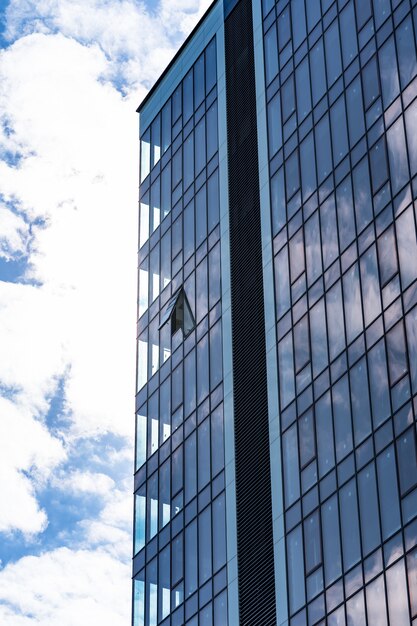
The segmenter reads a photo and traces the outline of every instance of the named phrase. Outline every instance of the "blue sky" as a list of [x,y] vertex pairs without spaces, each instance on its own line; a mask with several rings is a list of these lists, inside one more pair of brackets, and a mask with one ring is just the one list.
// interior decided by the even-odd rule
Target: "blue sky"
[[129,0],[0,0],[0,247],[0,528],[0,623],[9,626],[81,626],[86,623],[104,626],[125,626],[130,620],[130,584],[134,403],[138,139],[136,107],[211,1],[207,0],[164,0],[147,3]]

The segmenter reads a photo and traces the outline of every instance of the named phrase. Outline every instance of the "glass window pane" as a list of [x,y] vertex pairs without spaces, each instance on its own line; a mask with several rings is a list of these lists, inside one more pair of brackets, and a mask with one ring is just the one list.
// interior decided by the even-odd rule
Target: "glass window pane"
[[304,202],[310,196],[317,187],[316,176],[315,156],[314,149],[314,136],[312,131],[301,144],[300,149],[301,173],[303,198]]
[[194,90],[195,108],[197,109],[203,101],[205,95],[204,56],[204,52],[199,58],[194,65]]
[[310,311],[310,321],[311,343],[312,352],[313,374],[315,376],[323,370],[328,364],[327,342],[326,321],[324,301],[323,297]]
[[353,420],[355,437],[355,446],[359,445],[371,432],[371,414],[369,401],[368,384],[368,378],[366,361],[363,357],[350,371],[351,392]]
[[409,181],[407,153],[405,140],[403,120],[401,116],[387,132],[388,151],[391,177],[392,192],[394,195]]
[[386,575],[386,579],[388,599],[388,611],[390,623],[399,626],[409,626],[410,622],[409,614],[407,590],[407,584],[404,559],[401,559],[397,564],[387,570]]
[[159,555],[159,586],[158,590],[159,594],[159,619],[162,620],[169,615],[170,611],[171,590],[170,589],[170,546],[168,545]]
[[219,184],[218,169],[212,174],[208,180],[207,185],[207,202],[208,224],[208,232],[210,233],[213,228],[218,224],[219,220]]
[[285,502],[287,507],[300,497],[299,473],[298,454],[297,432],[296,423],[283,435],[283,456]]
[[206,137],[205,118],[204,116],[196,126],[195,131],[195,170],[197,176],[206,164]]
[[[395,235],[393,225],[386,230],[378,240],[378,249],[379,267],[381,278],[381,286],[383,286],[397,273],[398,269]],[[402,264],[405,268],[406,265]]]
[[331,362],[341,351],[345,349],[345,340],[344,319],[342,297],[341,281],[339,281],[326,293],[326,303],[328,328],[329,338],[330,358]]
[[308,57],[306,57],[302,63],[296,68],[295,74],[297,98],[297,114],[299,123],[307,116],[311,109],[310,80]]
[[313,412],[310,408],[298,421],[299,427],[300,451],[300,462],[302,468],[309,463],[316,455],[315,446],[315,436],[314,425]]
[[[323,43],[323,39],[319,39],[310,53],[310,62],[313,102],[314,107],[324,95],[326,92],[326,78]],[[310,2],[307,3],[309,6]]]
[[306,569],[306,573],[308,573],[316,568],[320,564],[322,559],[321,554],[320,523],[319,514],[318,511],[308,517],[307,518],[304,523],[305,551]]
[[354,201],[357,228],[359,233],[370,223],[373,218],[372,203],[371,196],[370,179],[367,158],[364,158],[355,168],[353,171],[353,177]]
[[414,176],[417,172],[417,134],[415,130],[415,121],[417,117],[417,100],[415,100],[413,104],[408,108],[405,114],[407,141],[409,153],[409,157],[411,170],[411,175]]
[[210,108],[207,112],[206,116],[207,130],[207,161],[209,161],[214,155],[218,149],[218,131],[217,108],[217,103],[215,102]]
[[417,277],[417,251],[416,230],[412,207],[410,207],[396,220],[396,229],[398,240],[398,251],[400,263],[400,270],[403,290],[409,286]]
[[188,597],[197,589],[198,583],[197,557],[198,553],[197,547],[197,520],[195,520],[185,528],[185,596]]
[[225,497],[223,493],[213,501],[213,572],[217,571],[226,564],[226,528]]
[[356,236],[355,229],[355,223],[352,192],[351,180],[350,176],[344,180],[342,184],[337,187],[336,193],[337,211],[340,247],[342,253],[350,244]]
[[356,485],[355,480],[352,480],[340,490],[340,508],[342,537],[343,559],[344,571],[348,570],[361,560],[361,554],[357,502]]
[[211,427],[212,473],[213,479],[224,467],[224,428],[223,405],[221,405],[211,413]]
[[323,505],[322,510],[323,546],[324,566],[326,586],[335,581],[342,574],[341,565],[341,554],[339,534],[340,529],[339,524],[339,518],[337,502],[337,497],[336,495],[331,498]]
[[361,524],[362,544],[364,556],[372,552],[381,543],[378,505],[378,501],[376,481],[375,468],[374,463],[372,463],[359,473],[358,478],[359,503],[360,507]]
[[147,502],[147,530],[148,540],[155,536],[158,530],[158,474],[156,471],[148,481]]
[[379,85],[379,80],[377,64],[377,59],[375,55],[363,70],[362,79],[362,83],[364,92],[365,108],[366,110],[368,108],[376,101],[380,94]]
[[338,22],[336,19],[325,33],[326,60],[328,85],[331,86],[341,73],[342,69],[340,47],[340,40]]
[[351,342],[362,332],[363,328],[361,300],[361,296],[359,280],[359,272],[358,263],[355,264],[343,277],[343,287],[347,340],[348,344]]
[[369,585],[367,586],[366,591],[367,612],[369,624],[378,624],[378,626],[387,626],[386,604],[385,599],[385,590],[384,577],[380,576]]
[[275,258],[275,281],[276,297],[277,315],[279,319],[290,307],[290,293],[289,278],[288,255],[288,251],[287,247],[284,247]]
[[288,333],[286,337],[279,343],[278,350],[279,374],[279,383],[281,402],[281,408],[283,408],[294,399],[295,392],[294,375],[293,352],[292,334]]
[[265,35],[264,37],[265,55],[265,63],[266,81],[267,85],[274,79],[278,72],[278,60],[277,37],[275,22],[273,25]]
[[379,316],[381,312],[380,290],[376,252],[376,248],[374,244],[360,259],[360,263],[362,287],[362,299],[364,306],[365,325],[367,326]]
[[382,24],[391,12],[390,0],[373,0],[374,12],[375,23],[377,29]]
[[387,333],[387,348],[389,372],[391,385],[395,383],[407,370],[405,347],[405,343],[403,323],[401,322]]
[[211,520],[211,506],[209,506],[199,515],[198,522],[198,533],[199,551],[198,555],[199,559],[199,584],[201,585],[207,581],[212,575],[212,568],[211,545],[212,541]]
[[168,101],[164,107],[162,111],[162,153],[165,153],[171,143],[171,129],[172,125],[171,118],[171,101]]
[[362,27],[371,16],[372,13],[371,0],[355,0],[356,13],[358,25],[358,28],[362,28]]
[[350,395],[347,374],[341,380],[337,382],[333,389],[333,406],[334,422],[336,446],[336,457],[338,462],[353,450],[352,435],[352,430],[350,410]]
[[323,476],[334,467],[335,460],[334,451],[332,413],[330,402],[330,394],[328,391],[316,404],[316,416],[317,438],[318,458],[319,474],[321,478]]
[[386,181],[388,177],[388,168],[387,164],[385,140],[383,136],[370,151],[370,159],[373,193],[375,194]]
[[134,546],[134,550],[135,554],[139,552],[145,545],[145,541],[146,503],[146,485],[144,485],[135,493],[135,525]]
[[147,565],[146,572],[146,595],[147,617],[147,621],[146,619],[147,626],[157,626],[158,596],[157,571],[157,559],[155,558],[151,563]]
[[184,262],[191,256],[195,249],[194,236],[194,202],[193,200],[184,208],[184,220],[183,218],[184,234],[183,242]]
[[408,581],[408,586],[410,594],[410,599],[412,617],[417,615],[417,550],[413,550],[407,557]]
[[133,595],[134,611],[133,626],[145,626],[145,591],[144,572],[142,572],[134,578],[134,590]]
[[142,135],[141,141],[140,162],[141,178],[141,182],[147,177],[150,171],[150,157],[151,153],[150,138],[150,128]]
[[196,222],[196,249],[203,242],[207,235],[207,204],[206,189],[206,185],[203,186],[196,195],[195,200]]
[[189,502],[196,494],[197,480],[196,448],[196,433],[194,432],[185,442],[185,464],[184,468],[185,484],[185,503]]
[[282,127],[281,116],[280,95],[278,92],[268,104],[268,129],[269,151],[270,158],[282,147]]
[[148,194],[140,201],[140,224],[139,243],[139,247],[142,247],[144,243],[148,240],[149,236],[149,223],[150,219],[149,204],[149,198]]
[[171,168],[169,163],[162,171],[161,176],[161,206],[162,220],[170,212],[171,208]]
[[332,194],[322,205],[320,209],[321,232],[322,238],[322,247],[324,270],[328,268],[339,255],[338,238],[334,236],[337,231],[336,213],[335,206],[334,195]]
[[342,42],[342,50],[344,67],[347,67],[357,54],[357,42],[355,18],[353,2],[350,2],[341,13],[340,18],[340,27]]
[[161,528],[170,522],[171,505],[171,472],[170,461],[169,459],[160,467],[159,474],[159,527]]
[[306,37],[305,9],[305,4],[304,0],[292,0],[291,7],[292,19],[293,39],[294,49],[298,48],[298,47]]
[[346,115],[344,95],[343,95],[332,105],[330,113],[333,149],[333,163],[336,165],[345,157],[348,151],[348,139],[346,121]]
[[185,77],[183,81],[183,115],[184,123],[190,118],[193,112],[194,107],[193,98],[193,70],[191,69]]
[[196,377],[195,354],[195,350],[193,350],[185,357],[184,364],[184,412],[186,417],[195,409],[196,395]]
[[271,179],[271,205],[273,228],[273,236],[284,226],[286,220],[285,185],[284,184],[284,170],[282,166],[275,175]]
[[192,132],[187,138],[183,145],[184,170],[183,168],[184,175],[183,176],[184,190],[186,190],[193,181],[194,177],[194,133]]
[[395,461],[395,455],[393,446],[391,446],[377,458],[377,467],[379,491],[379,496],[383,539],[385,540],[397,531],[400,527],[400,517],[399,502],[397,484],[397,475]]
[[288,535],[287,540],[288,569],[290,609],[291,613],[296,612],[305,602],[304,579],[304,568],[303,545],[301,525]]
[[207,47],[205,51],[206,75],[206,93],[208,94],[215,85],[217,80],[216,75],[216,42],[215,37]]
[[219,321],[210,331],[210,390],[214,390],[221,381],[223,376],[222,361],[222,345],[221,322]]
[[347,614],[347,626],[362,626],[365,622],[365,611],[364,598],[363,591],[360,591],[347,602],[347,606],[346,610]]
[[409,358],[413,393],[417,392],[417,308],[414,308],[406,317],[407,342],[409,353]]
[[210,419],[206,418],[204,422],[198,427],[198,489],[200,490],[209,482],[211,474],[210,459]]
[[183,533],[181,533],[171,541],[172,550],[172,585],[174,586],[183,576]]
[[[388,107],[398,95],[400,90],[398,77],[395,45],[393,36],[391,36],[385,44],[379,49],[379,61],[382,92],[384,108]],[[384,0],[384,2],[389,2],[389,0]],[[382,0],[374,0],[374,2],[378,1]]]
[[332,162],[330,136],[329,118],[327,113],[320,121],[315,128],[315,141],[317,156],[317,166],[318,180],[319,186],[325,180],[332,170]]
[[294,342],[295,360],[296,372],[300,371],[310,359],[309,339],[308,324],[308,316],[304,316],[294,328]]
[[151,157],[151,168],[160,160],[161,152],[161,118],[159,114],[152,124],[151,131],[152,148]]
[[282,49],[290,39],[291,35],[291,26],[290,21],[289,6],[278,16],[278,29],[279,49]]
[[284,122],[290,117],[295,110],[295,103],[294,80],[294,74],[291,74],[283,85],[281,89],[282,109],[282,114]]
[[404,433],[397,441],[397,454],[399,471],[401,494],[403,495],[417,484],[417,463],[416,442],[415,429],[411,428]]
[[368,354],[369,371],[369,375],[371,390],[371,400],[374,426],[375,428],[382,424],[391,413],[386,358],[384,343],[382,339]]
[[308,284],[311,285],[322,273],[321,245],[320,238],[319,215],[317,210],[310,219],[305,224],[305,250],[307,266],[307,272]]

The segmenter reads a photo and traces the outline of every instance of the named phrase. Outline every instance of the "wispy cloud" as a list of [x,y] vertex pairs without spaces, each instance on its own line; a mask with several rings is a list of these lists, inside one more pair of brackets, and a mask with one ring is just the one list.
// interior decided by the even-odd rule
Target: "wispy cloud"
[[130,605],[131,503],[131,473],[133,462],[134,390],[138,151],[136,106],[210,2],[206,0],[164,0],[153,5],[127,0],[10,0],[5,16],[4,47],[0,54],[0,261],[18,269],[12,282],[0,275],[0,490],[2,501],[10,504],[0,510],[0,531],[11,547],[15,541],[21,555],[23,541],[28,556],[14,559],[12,546],[0,574],[0,622],[11,626],[56,625],[71,626],[86,622],[120,626],[129,622]]

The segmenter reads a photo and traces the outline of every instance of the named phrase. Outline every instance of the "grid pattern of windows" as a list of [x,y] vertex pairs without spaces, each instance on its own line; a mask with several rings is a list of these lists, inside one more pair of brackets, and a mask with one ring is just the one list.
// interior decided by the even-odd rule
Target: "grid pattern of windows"
[[[224,437],[221,305],[216,46],[214,38],[191,68],[152,122],[141,134],[138,336],[138,357],[135,482],[134,574],[134,626],[181,626],[227,626]],[[163,323],[171,298],[182,287],[196,325],[185,337],[182,330]]]
[[263,0],[263,19],[271,209],[275,271],[275,294],[287,561],[288,599],[292,626],[310,624],[407,626],[417,623],[417,461],[416,438],[417,394],[417,242],[416,233],[417,193],[417,8],[414,0]]

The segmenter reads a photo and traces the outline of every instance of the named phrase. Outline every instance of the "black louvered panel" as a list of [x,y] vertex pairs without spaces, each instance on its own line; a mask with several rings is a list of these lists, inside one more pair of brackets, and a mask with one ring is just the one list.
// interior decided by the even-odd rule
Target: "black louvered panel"
[[225,21],[226,73],[230,223],[233,364],[234,386],[238,569],[240,626],[267,626],[276,624],[269,443],[262,254],[257,139],[257,126],[253,42],[252,9],[250,0],[240,0]]

